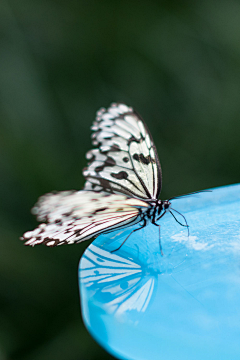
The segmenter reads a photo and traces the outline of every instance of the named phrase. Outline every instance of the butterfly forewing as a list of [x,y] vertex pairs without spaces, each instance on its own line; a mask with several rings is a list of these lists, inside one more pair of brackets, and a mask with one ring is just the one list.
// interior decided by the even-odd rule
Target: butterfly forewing
[[35,230],[27,232],[23,235],[22,240],[27,240],[25,245],[33,246],[37,244],[45,244],[49,246],[77,243],[88,239],[94,237],[100,233],[107,232],[116,228],[121,228],[139,221],[140,210],[147,210],[148,204],[143,201],[136,199],[130,199],[123,195],[108,194],[89,191],[65,191],[54,194],[48,194],[40,198],[33,211],[39,221],[46,221],[48,224],[41,224]]
[[156,150],[151,136],[145,124],[138,114],[131,108],[123,104],[112,104],[107,110],[102,109],[97,113],[97,117],[92,128],[94,132],[92,136],[93,140],[93,144],[99,147],[87,153],[88,167],[83,173],[87,180],[85,186],[85,190],[104,191],[112,193],[121,193],[131,197],[143,199],[157,199],[161,190],[161,169]]

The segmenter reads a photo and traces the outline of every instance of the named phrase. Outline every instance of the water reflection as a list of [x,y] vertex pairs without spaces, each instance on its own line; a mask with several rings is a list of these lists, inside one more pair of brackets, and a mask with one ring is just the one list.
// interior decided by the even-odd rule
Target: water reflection
[[109,313],[113,313],[117,316],[123,316],[127,313],[130,319],[137,321],[140,313],[144,313],[150,304],[156,289],[157,279],[157,275],[156,271],[150,269],[139,262],[139,260],[126,258],[107,251],[99,247],[92,244],[85,252],[80,263],[80,273],[79,273],[82,291],[86,291],[88,298],[92,297],[95,302],[100,302],[102,307]]

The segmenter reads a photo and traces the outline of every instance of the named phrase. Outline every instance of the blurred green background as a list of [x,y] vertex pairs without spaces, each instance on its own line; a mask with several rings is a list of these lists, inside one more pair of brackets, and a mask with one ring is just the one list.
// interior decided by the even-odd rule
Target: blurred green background
[[80,189],[85,184],[81,171],[86,164],[85,153],[91,148],[90,127],[98,107],[107,106],[113,101],[123,101],[132,106],[143,116],[153,134],[163,169],[163,185],[162,198],[202,189],[238,182],[240,178],[239,154],[240,148],[240,1],[229,0],[177,1],[33,0],[1,0],[0,7],[0,216],[0,360],[92,360],[113,358],[97,345],[84,328],[80,314],[77,275],[78,262],[86,244],[53,248],[38,247],[32,248],[24,247],[22,242],[18,240],[22,233],[35,227],[37,223],[29,211],[40,195],[53,190]]

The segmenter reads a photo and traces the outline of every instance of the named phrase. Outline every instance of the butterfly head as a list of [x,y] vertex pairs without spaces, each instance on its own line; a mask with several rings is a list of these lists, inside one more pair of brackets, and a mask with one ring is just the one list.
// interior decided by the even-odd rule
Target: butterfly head
[[166,200],[162,202],[163,208],[164,211],[168,210],[171,206],[171,202],[168,200]]
[[159,220],[169,209],[170,211],[171,206],[171,202],[168,200],[163,200],[165,201],[159,200],[158,200],[156,205],[157,207],[157,216],[158,214],[157,220]]

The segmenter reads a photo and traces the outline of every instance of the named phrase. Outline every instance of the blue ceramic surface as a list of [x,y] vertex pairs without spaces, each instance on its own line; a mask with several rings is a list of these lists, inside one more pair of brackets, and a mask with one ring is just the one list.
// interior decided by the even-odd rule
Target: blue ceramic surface
[[161,240],[164,256],[160,255],[158,239],[158,228],[152,225],[133,233],[120,250],[114,253],[109,252],[119,246],[134,227],[100,236],[87,248],[80,262],[79,269],[79,277],[83,320],[90,333],[104,348],[119,359],[155,360],[203,360],[240,359],[240,184],[215,189],[210,193],[204,193],[172,201],[172,207],[184,214],[190,227],[190,237],[187,236],[187,230],[180,226],[169,213],[161,219]]

